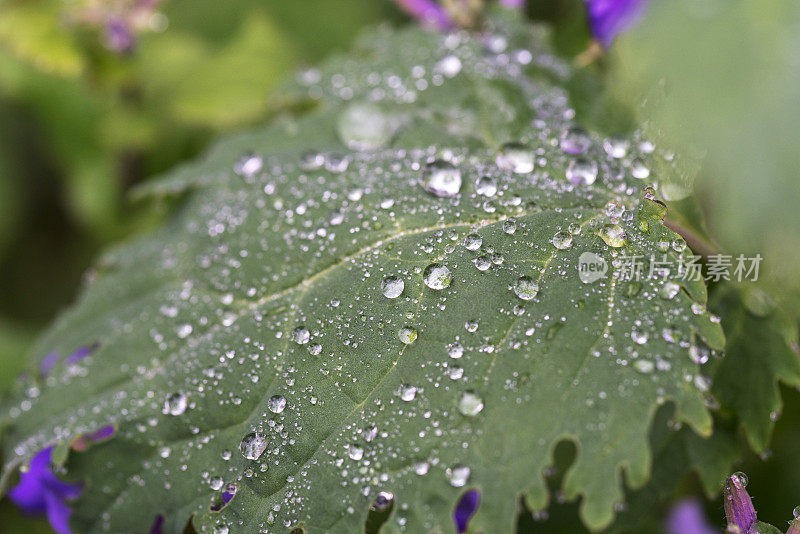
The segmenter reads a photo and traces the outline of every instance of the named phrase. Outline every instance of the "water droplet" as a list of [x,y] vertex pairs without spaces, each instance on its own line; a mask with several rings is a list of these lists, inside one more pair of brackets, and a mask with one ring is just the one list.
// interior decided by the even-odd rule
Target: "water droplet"
[[465,324],[465,328],[468,332],[472,333],[476,332],[479,326],[478,322],[474,320],[468,320]]
[[538,282],[527,276],[521,276],[515,283],[513,287],[514,293],[521,299],[527,301],[533,299],[537,294],[539,290]]
[[476,233],[470,233],[465,237],[464,244],[465,248],[472,251],[477,250],[481,247],[482,243],[482,239],[480,235]]
[[477,415],[483,410],[484,406],[482,398],[473,391],[465,391],[463,394],[459,402],[458,407],[459,411],[464,415],[469,417]]
[[642,332],[634,329],[631,333],[631,338],[634,343],[641,345],[645,344],[648,340],[648,335],[646,332]]
[[268,409],[273,413],[278,414],[284,411],[286,407],[287,403],[287,399],[280,395],[274,395],[269,399],[268,404]]
[[169,395],[165,401],[162,411],[163,414],[176,416],[182,414],[186,411],[188,404],[188,400],[185,394],[178,392]]
[[417,393],[417,389],[415,386],[407,385],[402,385],[400,389],[400,397],[403,401],[408,402],[414,400]]
[[410,344],[414,342],[418,337],[418,333],[416,329],[408,326],[404,326],[399,329],[398,336],[402,343],[406,344]]
[[224,484],[224,480],[220,477],[219,476],[215,476],[210,479],[209,484],[211,488],[211,489],[216,491],[221,489],[222,488]]
[[500,152],[497,156],[496,161],[497,165],[503,169],[511,171],[520,174],[526,174],[533,171],[535,164],[535,156],[533,151],[524,145],[516,142],[503,145]]
[[464,374],[464,369],[459,366],[453,366],[449,368],[447,373],[450,379],[455,380],[461,379]]
[[487,197],[492,197],[496,195],[497,191],[497,182],[493,177],[489,176],[482,176],[476,180],[476,191],[479,195]]
[[423,186],[425,190],[439,197],[453,197],[459,193],[462,183],[462,178],[461,171],[456,167],[450,163],[442,160],[437,160],[427,166],[424,172]]
[[570,232],[558,231],[554,236],[552,240],[553,245],[558,249],[566,249],[572,246],[573,236]]
[[414,471],[417,475],[422,476],[428,473],[429,469],[429,463],[424,461],[414,463]]
[[667,300],[671,300],[679,293],[680,289],[680,285],[672,281],[668,281],[660,288],[659,292],[659,296]]
[[310,333],[308,329],[303,326],[294,329],[292,333],[292,339],[295,343],[300,344],[307,344],[310,339]]
[[622,216],[625,211],[625,206],[618,202],[613,201],[609,201],[605,206],[605,212],[608,217],[616,221]]
[[739,472],[735,472],[732,476],[737,477],[741,484],[745,487],[749,484],[749,480],[746,474],[740,471]]
[[566,171],[566,176],[569,181],[576,185],[590,185],[594,183],[597,177],[598,169],[596,162],[584,159],[577,159],[570,162]]
[[446,475],[452,487],[462,487],[466,485],[472,470],[468,467],[460,465],[457,465],[446,469]]
[[603,144],[604,149],[609,156],[616,159],[622,158],[626,156],[629,145],[628,141],[624,140],[624,139],[612,137],[605,140]]
[[350,148],[354,150],[374,150],[386,146],[394,134],[395,129],[394,120],[386,114],[376,105],[367,103],[356,103],[349,105],[340,116],[337,125],[338,133],[343,142]]
[[705,364],[709,360],[710,356],[710,352],[709,348],[704,345],[692,344],[689,348],[689,356],[696,364],[701,365]]
[[349,163],[349,157],[336,154],[328,154],[324,160],[325,168],[329,171],[337,174],[342,173],[348,169]]
[[177,334],[179,338],[183,339],[187,337],[192,333],[193,329],[192,325],[188,324],[182,324],[177,330]]
[[432,263],[426,267],[423,273],[423,280],[426,286],[435,290],[441,290],[450,286],[452,279],[451,271],[446,267],[437,263]]
[[240,451],[245,458],[251,460],[256,460],[261,456],[268,446],[267,437],[263,434],[256,432],[251,432],[242,439],[239,446]]
[[325,158],[323,154],[317,151],[310,151],[305,153],[301,156],[300,167],[304,170],[315,170],[321,168],[325,163]]
[[348,448],[348,456],[351,460],[358,461],[362,459],[364,452],[363,448],[359,447],[355,445],[350,445]]
[[517,224],[515,219],[511,218],[503,221],[502,227],[503,231],[508,234],[513,234],[516,232]]
[[234,172],[238,175],[244,177],[250,177],[260,172],[263,167],[263,158],[252,153],[246,153],[241,156],[234,166]]
[[399,297],[402,293],[404,289],[404,281],[400,278],[396,276],[387,276],[382,282],[381,287],[384,297],[392,299]]
[[575,155],[581,154],[587,151],[591,145],[591,139],[585,130],[579,127],[571,127],[562,134],[560,141],[561,148],[566,154]]
[[488,270],[491,266],[491,262],[489,257],[485,255],[481,255],[481,256],[474,258],[473,261],[474,264],[479,271],[484,271]]
[[463,346],[459,343],[452,343],[448,348],[448,354],[450,358],[457,359],[461,358],[463,356],[464,350]]
[[645,165],[643,161],[636,159],[632,164],[631,169],[631,173],[635,178],[640,179],[647,179],[650,175],[650,169]]
[[649,374],[653,372],[655,368],[655,365],[651,360],[637,359],[633,364],[635,369],[641,373],[645,374]]
[[597,235],[608,245],[615,248],[620,248],[626,244],[626,234],[624,230],[621,226],[614,224],[605,224],[597,231]]
[[436,66],[436,70],[446,77],[448,78],[452,78],[458,75],[462,68],[462,63],[458,57],[454,55],[448,55],[439,61]]

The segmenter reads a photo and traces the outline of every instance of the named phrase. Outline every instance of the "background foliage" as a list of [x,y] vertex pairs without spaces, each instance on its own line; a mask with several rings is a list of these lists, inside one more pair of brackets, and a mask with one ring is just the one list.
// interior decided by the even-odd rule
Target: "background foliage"
[[[119,54],[102,46],[102,28],[70,22],[68,4],[53,0],[0,0],[0,387],[7,386],[26,365],[25,354],[33,336],[73,297],[82,274],[100,248],[160,220],[161,206],[131,201],[125,194],[133,186],[198,154],[218,135],[265,121],[277,105],[270,93],[292,70],[347,47],[361,28],[384,21],[398,25],[404,19],[388,1],[368,0],[167,0],[160,9],[168,25],[162,30],[143,32],[132,54]],[[633,107],[666,76],[670,82],[662,104],[641,111],[665,129],[675,145],[703,140],[707,150],[699,188],[700,201],[721,247],[732,253],[760,251],[770,272],[765,283],[796,323],[800,312],[797,253],[800,233],[796,207],[800,191],[793,173],[797,166],[798,71],[800,9],[789,0],[734,0],[729,3],[709,2],[707,10],[698,12],[694,1],[655,2],[650,17],[592,68],[608,78],[610,91],[598,97]],[[750,475],[760,517],[778,524],[800,500],[800,480],[794,467],[800,452],[800,393],[783,387],[784,405],[769,447],[749,455],[740,467]],[[555,24],[554,40],[560,51],[571,57],[583,51],[590,41],[580,0],[531,1],[529,16]],[[535,529],[577,528],[571,504],[557,505],[547,523],[535,523]],[[701,494],[701,481],[694,476],[678,481],[677,494]],[[0,507],[0,525],[22,521],[5,501]],[[708,502],[709,517],[722,516],[720,501]],[[598,117],[608,125],[626,121],[626,116]],[[566,466],[573,452],[563,449],[561,456]]]

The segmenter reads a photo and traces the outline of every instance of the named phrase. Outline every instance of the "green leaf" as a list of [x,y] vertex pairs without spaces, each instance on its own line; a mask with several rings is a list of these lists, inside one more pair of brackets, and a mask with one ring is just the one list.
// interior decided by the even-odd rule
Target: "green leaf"
[[[457,497],[469,487],[481,490],[481,506],[471,525],[478,532],[510,530],[520,494],[537,510],[549,502],[543,472],[558,442],[573,441],[578,452],[561,488],[568,499],[582,498],[581,517],[592,530],[608,525],[623,494],[622,477],[634,488],[644,486],[651,474],[650,426],[657,407],[673,402],[675,419],[707,437],[712,431],[703,371],[689,356],[702,343],[721,350],[723,331],[702,308],[707,295],[703,282],[676,280],[682,290],[663,298],[664,277],[625,281],[621,256],[659,254],[676,278],[678,258],[689,253],[681,239],[660,223],[663,207],[639,193],[645,183],[632,166],[655,166],[665,153],[640,149],[638,131],[623,158],[606,155],[602,136],[592,135],[586,158],[599,166],[594,184],[573,185],[566,178],[575,158],[559,148],[559,136],[574,121],[566,92],[551,81],[569,79],[572,69],[548,51],[540,29],[497,18],[488,39],[464,33],[442,36],[417,29],[378,32],[361,41],[354,54],[303,74],[285,98],[310,103],[307,115],[284,117],[263,129],[223,141],[202,161],[184,168],[153,192],[185,194],[172,219],[158,231],[119,246],[102,257],[80,299],[37,344],[37,357],[55,349],[64,354],[96,341],[96,351],[75,365],[58,364],[44,384],[23,388],[4,414],[8,473],[42,447],[114,423],[118,434],[85,453],[71,453],[65,466],[71,478],[87,480],[87,494],[74,504],[76,531],[140,531],[151,516],[165,515],[165,532],[179,532],[191,515],[196,528],[283,531],[301,525],[309,532],[359,532],[379,491],[392,492],[395,510],[381,531],[449,531]],[[607,275],[582,281],[578,268],[588,255]],[[536,170],[516,173],[497,165],[498,156],[523,167],[535,160]],[[212,506],[231,483],[236,497],[218,512]],[[454,185],[455,168],[464,183]]]
[[722,324],[727,336],[726,355],[715,371],[713,392],[722,405],[733,411],[739,419],[750,444],[756,452],[763,452],[767,448],[775,421],[780,414],[782,404],[778,381],[790,386],[800,386],[800,357],[797,352],[797,326],[757,285],[724,283],[714,290],[710,307],[722,317]]

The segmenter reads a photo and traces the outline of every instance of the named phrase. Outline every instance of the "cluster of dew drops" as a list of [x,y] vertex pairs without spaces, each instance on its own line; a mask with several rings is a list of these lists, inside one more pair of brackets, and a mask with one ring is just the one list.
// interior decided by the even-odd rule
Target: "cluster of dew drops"
[[[398,159],[411,158],[403,164],[418,174],[415,186],[432,202],[455,206],[467,197],[486,214],[496,213],[498,200],[522,213],[523,198],[510,192],[510,183],[534,183],[556,195],[568,190],[592,199],[598,186],[614,197],[602,207],[603,216],[592,228],[611,250],[623,247],[628,237],[625,226],[634,216],[625,197],[638,195],[643,186],[658,186],[645,159],[656,151],[656,147],[637,132],[632,143],[624,138],[597,138],[574,123],[574,115],[563,92],[550,87],[544,95],[532,95],[530,103],[545,119],[536,119],[527,138],[503,143],[477,178],[466,188],[465,157],[452,150],[419,151],[415,156],[404,150],[392,155]],[[475,58],[475,46],[466,46],[471,39],[459,33],[443,36],[440,55],[422,60],[407,73],[367,72],[356,78],[340,73],[325,75],[314,69],[302,73],[302,82],[311,96],[328,94],[345,103],[337,128],[342,141],[355,151],[383,151],[404,122],[383,112],[379,105],[383,101],[415,103],[425,91],[459,77],[467,67],[484,76],[524,80],[523,71],[529,65],[545,66],[563,76],[569,70],[550,54],[523,49],[509,50],[506,37],[491,34],[483,38],[482,57]],[[389,482],[389,474],[375,474],[367,467],[372,456],[365,446],[389,433],[369,423],[357,432],[359,440],[343,444],[334,463],[346,480],[363,484],[359,493],[366,497],[373,495],[373,486]],[[253,464],[242,475],[251,478],[269,469],[269,463],[259,461],[275,452],[275,442],[288,441],[279,423],[268,428],[253,428],[219,455],[224,462],[230,462],[236,454]],[[304,485],[290,476],[283,501],[273,505],[260,528],[264,532],[274,532],[276,517],[299,517],[304,503],[299,494]],[[345,173],[360,156],[310,152],[296,165],[305,172],[321,170],[336,176]],[[462,247],[476,254],[472,262],[480,273],[503,264],[503,256],[487,248],[480,234],[471,230],[461,240]],[[202,482],[218,493],[209,510],[222,511],[235,496],[242,478],[226,481],[224,475],[205,470]],[[251,184],[274,170],[262,156],[248,151],[233,165],[234,174]],[[443,261],[433,261],[420,270],[424,286],[437,293],[450,287],[454,279],[454,270]],[[535,299],[540,290],[538,280],[525,274],[509,288],[518,301],[514,314],[524,313],[524,304]],[[160,412],[167,417],[180,417],[193,407],[189,391],[175,391],[164,397]],[[484,398],[472,389],[461,392],[455,409],[464,417],[475,418],[484,411]],[[568,250],[585,228],[577,221],[553,233],[550,243],[555,250]],[[392,301],[404,295],[407,280],[400,274],[385,274],[378,288],[383,298]],[[292,343],[306,347],[311,355],[321,355],[323,349],[306,326],[296,326],[287,334]],[[455,462],[442,468],[448,484],[459,489],[469,484],[471,468]],[[294,405],[285,395],[273,395],[267,401],[268,416],[278,418]],[[422,388],[406,383],[396,391],[400,403],[413,405]],[[402,325],[395,334],[403,345],[413,345],[420,334],[414,326]],[[412,464],[411,473],[424,477],[440,463],[435,456]],[[712,352],[700,343],[686,345],[693,360],[700,364],[707,362]],[[371,507],[381,510],[394,505],[394,494],[380,490]],[[658,296],[669,301],[681,292],[679,284],[665,280]],[[651,334],[644,326],[629,333],[635,345],[646,345]],[[669,362],[635,361],[634,368],[646,374]],[[451,362],[458,362],[465,349],[456,341],[445,350]],[[464,377],[464,368],[454,364],[447,367],[449,378],[456,381]],[[220,515],[213,529],[216,534],[226,534],[232,526]],[[515,234],[518,222],[510,216],[501,222],[505,234]],[[398,199],[388,196],[379,203],[382,210],[399,209]],[[193,326],[181,323],[175,334],[181,339],[192,337]],[[663,250],[684,251],[685,245],[681,240],[658,245]],[[27,399],[11,414],[16,417],[30,408],[31,399]],[[700,374],[693,378],[699,389],[707,390],[709,385]],[[465,320],[466,332],[474,332],[481,326],[474,320]],[[217,225],[208,225],[209,236],[215,237],[225,230]],[[394,519],[401,528],[406,522],[401,505]],[[538,169],[563,168],[563,176],[553,176],[549,170],[537,175]],[[161,446],[159,456],[166,460],[173,453],[169,446]],[[347,199],[357,203],[362,193],[350,191]],[[669,342],[675,332],[665,329],[661,336]],[[296,520],[283,519],[282,526],[291,529]],[[698,315],[706,311],[699,304],[691,310]],[[267,182],[263,192],[270,194],[275,186]],[[347,467],[345,460],[355,463],[359,468]],[[329,224],[342,224],[334,216]],[[356,513],[352,503],[347,512]],[[669,161],[670,153],[660,155]]]

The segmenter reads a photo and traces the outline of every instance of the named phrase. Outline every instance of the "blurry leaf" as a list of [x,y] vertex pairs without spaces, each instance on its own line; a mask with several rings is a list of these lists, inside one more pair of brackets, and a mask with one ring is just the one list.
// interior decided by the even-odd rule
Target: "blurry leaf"
[[725,358],[721,360],[713,376],[714,382],[712,390],[722,405],[731,409],[739,419],[751,445],[756,452],[762,452],[766,450],[775,420],[781,412],[782,404],[778,385],[779,381],[791,386],[800,386],[800,357],[796,351],[798,339],[797,326],[780,308],[776,308],[770,297],[754,286],[723,283],[714,289],[709,307],[721,316],[723,327],[727,337]]
[[37,2],[24,2],[6,1],[2,3],[2,13],[0,17],[0,46],[43,72],[69,77],[76,77],[82,74],[85,67],[85,61],[77,44],[73,33],[67,28],[63,27],[59,16],[60,2],[41,1]]
[[783,279],[797,281],[797,259],[784,253],[793,249],[786,242],[797,243],[800,232],[800,184],[798,177],[797,127],[800,117],[800,4],[794,0],[738,0],[705,2],[675,0],[670,2],[651,2],[649,17],[630,35],[620,41],[615,71],[619,90],[629,95],[646,92],[654,85],[663,84],[668,98],[648,104],[649,117],[667,132],[672,141],[707,149],[703,188],[709,192],[703,199],[714,233],[726,248],[740,254],[760,250],[771,262],[787,269]]
[[[189,515],[198,529],[235,525],[242,530],[275,530],[302,524],[309,531],[362,532],[370,504],[380,490],[390,491],[398,505],[384,530],[418,532],[451,529],[453,504],[467,487],[481,490],[481,505],[471,524],[480,532],[505,531],[513,524],[520,493],[538,510],[549,500],[543,474],[559,441],[572,441],[578,452],[563,481],[565,498],[581,500],[581,517],[593,530],[609,524],[623,495],[622,476],[635,489],[648,481],[653,460],[648,441],[652,418],[662,404],[674,403],[675,420],[706,436],[712,431],[700,366],[688,356],[695,342],[722,348],[723,331],[709,316],[690,311],[707,296],[702,281],[681,281],[683,290],[667,299],[658,296],[665,279],[623,280],[615,257],[648,254],[679,238],[660,223],[661,206],[641,195],[642,180],[629,174],[630,161],[606,154],[602,135],[583,136],[584,168],[560,148],[558,139],[572,122],[565,90],[521,65],[571,72],[541,41],[541,30],[500,18],[494,30],[511,47],[531,52],[531,60],[511,64],[503,51],[490,51],[483,35],[442,36],[414,28],[399,32],[380,31],[362,40],[352,56],[335,59],[286,89],[299,99],[319,101],[305,116],[289,117],[253,133],[226,139],[200,163],[182,169],[170,188],[187,192],[171,220],[160,230],[117,247],[102,258],[80,301],[39,340],[34,355],[98,343],[96,351],[76,365],[58,367],[35,399],[16,398],[32,407],[7,411],[7,473],[45,444],[116,423],[117,436],[66,463],[71,477],[86,479],[91,490],[76,504],[74,522],[82,530],[134,531],[160,512],[166,517],[165,531],[178,532]],[[400,131],[369,138],[372,129],[341,125],[353,117],[385,124],[383,112],[407,117]],[[577,269],[587,251],[610,271],[583,283]],[[235,496],[221,512],[209,506],[230,483],[236,484]],[[633,216],[611,222],[607,202],[625,207]],[[663,153],[642,152],[634,143],[628,150],[648,164]],[[352,113],[352,106],[372,102],[372,119]],[[663,251],[667,261],[676,262],[679,253]]]
[[251,122],[264,115],[268,107],[268,94],[281,80],[293,63],[292,51],[279,29],[264,13],[254,12],[244,21],[240,31],[222,50],[211,52],[203,45],[179,34],[152,38],[142,53],[145,69],[154,71],[155,76],[145,78],[146,82],[169,103],[171,113],[181,121],[207,126],[222,127]]

